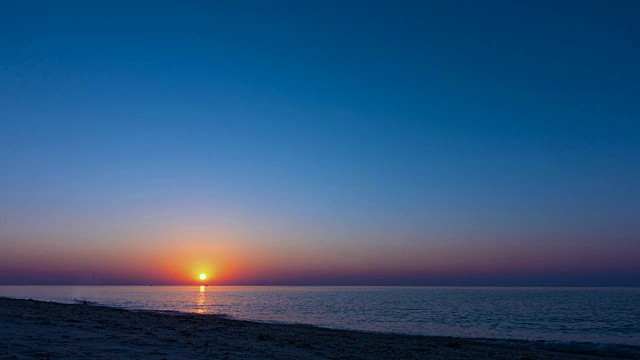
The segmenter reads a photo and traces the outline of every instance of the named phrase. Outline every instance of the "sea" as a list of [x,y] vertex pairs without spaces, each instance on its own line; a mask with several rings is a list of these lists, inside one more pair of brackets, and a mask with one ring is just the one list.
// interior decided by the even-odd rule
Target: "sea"
[[67,303],[86,302],[126,309],[212,314],[238,319],[266,322],[308,324],[330,328],[360,330],[377,332],[513,340],[517,339],[549,343],[555,342],[559,346],[585,341],[598,346],[629,345],[633,352],[640,350],[640,294],[640,288],[566,288],[460,287],[350,287],[192,286],[0,286],[0,296]]

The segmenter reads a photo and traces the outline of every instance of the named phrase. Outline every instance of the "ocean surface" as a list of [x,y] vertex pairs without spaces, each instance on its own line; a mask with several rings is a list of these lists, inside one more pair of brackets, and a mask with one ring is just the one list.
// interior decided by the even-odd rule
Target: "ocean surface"
[[275,322],[312,324],[324,327],[410,334],[485,338],[591,342],[633,345],[640,345],[640,288],[476,288],[432,287],[296,287],[138,286],[0,286],[0,296],[64,302],[89,301],[120,308],[217,314],[239,319]]

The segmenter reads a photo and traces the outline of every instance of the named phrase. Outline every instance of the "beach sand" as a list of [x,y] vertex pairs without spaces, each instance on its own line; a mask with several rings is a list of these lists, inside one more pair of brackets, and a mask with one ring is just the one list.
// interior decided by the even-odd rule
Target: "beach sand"
[[487,343],[478,340],[440,337],[397,335],[327,329],[303,325],[273,324],[234,320],[212,315],[165,313],[146,311],[134,311],[80,304],[65,304],[27,300],[0,298],[0,359],[267,359],[604,359],[600,356],[552,351]]

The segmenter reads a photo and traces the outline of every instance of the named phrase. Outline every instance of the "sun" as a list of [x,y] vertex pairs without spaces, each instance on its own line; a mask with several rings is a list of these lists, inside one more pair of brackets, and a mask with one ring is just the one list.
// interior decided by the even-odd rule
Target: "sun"
[[202,273],[199,275],[199,279],[201,280],[205,280],[207,277],[208,276],[204,273]]

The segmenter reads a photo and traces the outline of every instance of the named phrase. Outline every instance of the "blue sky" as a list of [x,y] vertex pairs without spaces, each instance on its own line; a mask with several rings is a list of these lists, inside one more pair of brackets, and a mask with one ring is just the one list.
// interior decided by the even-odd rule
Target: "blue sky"
[[[604,268],[640,253],[638,216],[640,212],[640,69],[640,25],[637,2],[544,1],[525,3],[500,1],[366,2],[188,2],[69,2],[3,2],[0,13],[0,156],[0,235],[9,248],[25,241],[35,247],[107,244],[123,238],[151,246],[153,239],[137,240],[142,233],[195,228],[214,233],[222,228],[246,235],[245,247],[292,244],[303,249],[318,246],[338,258],[341,246],[360,246],[373,253],[387,244],[400,253],[408,247],[426,253],[452,244],[475,247],[498,246],[507,258],[511,249],[563,243]],[[612,283],[640,284],[640,268],[631,266],[622,278],[612,269]],[[597,254],[609,246],[617,250],[603,259]]]

